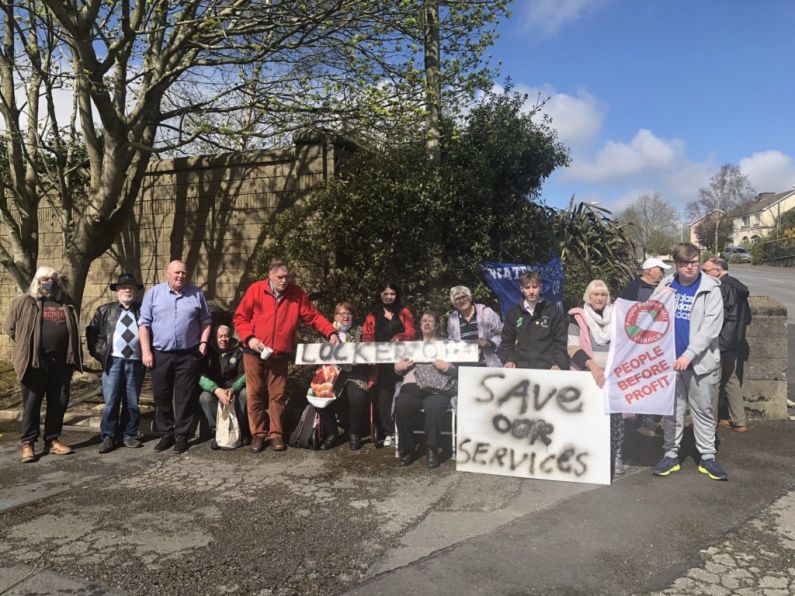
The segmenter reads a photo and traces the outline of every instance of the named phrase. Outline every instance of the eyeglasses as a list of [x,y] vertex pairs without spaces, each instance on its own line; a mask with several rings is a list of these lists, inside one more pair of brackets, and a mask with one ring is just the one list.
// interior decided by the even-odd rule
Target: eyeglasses
[[342,317],[342,318],[351,317],[353,313],[340,311],[341,312],[337,312],[336,315]]
[[689,261],[681,261],[679,260],[675,261],[677,265],[682,266],[680,267],[696,266],[700,265],[700,259],[697,258]]

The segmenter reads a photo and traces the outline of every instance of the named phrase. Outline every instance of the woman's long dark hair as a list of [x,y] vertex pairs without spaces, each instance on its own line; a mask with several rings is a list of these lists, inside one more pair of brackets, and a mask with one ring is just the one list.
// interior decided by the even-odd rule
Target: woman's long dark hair
[[[399,286],[393,282],[388,281],[379,285],[375,297],[373,305],[373,312],[377,312],[379,308],[389,310],[396,313],[400,311],[402,307],[401,300],[401,292]],[[381,300],[381,293],[387,289],[392,289],[396,295],[395,301],[390,305],[383,304]]]

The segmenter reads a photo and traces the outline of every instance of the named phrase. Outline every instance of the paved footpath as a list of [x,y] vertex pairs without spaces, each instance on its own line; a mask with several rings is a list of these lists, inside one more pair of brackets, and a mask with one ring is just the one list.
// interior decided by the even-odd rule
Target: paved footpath
[[702,551],[703,564],[693,568],[674,581],[670,587],[658,593],[667,595],[696,594],[719,596],[734,594],[745,596],[763,595],[768,596],[786,596],[795,594],[795,492],[791,491],[719,543]]
[[421,463],[401,469],[390,451],[367,448],[354,454],[344,445],[329,452],[212,452],[202,443],[182,455],[153,453],[151,441],[141,450],[120,449],[100,457],[94,436],[71,434],[66,438],[78,447],[75,456],[45,456],[34,464],[21,465],[15,428],[0,431],[0,594],[385,594],[792,594],[795,548],[795,422],[757,422],[746,435],[722,431],[719,458],[730,474],[730,482],[716,483],[697,473],[693,460],[685,460],[681,471],[666,479],[652,478],[649,468],[660,454],[660,439],[628,435],[630,473],[609,487],[456,473],[451,461],[431,473]]

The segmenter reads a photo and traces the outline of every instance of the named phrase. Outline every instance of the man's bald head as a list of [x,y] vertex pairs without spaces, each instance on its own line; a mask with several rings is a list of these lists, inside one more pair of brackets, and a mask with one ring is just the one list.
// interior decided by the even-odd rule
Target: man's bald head
[[168,265],[166,271],[167,282],[170,288],[179,292],[181,292],[184,287],[188,282],[187,270],[184,262],[180,260],[173,260]]

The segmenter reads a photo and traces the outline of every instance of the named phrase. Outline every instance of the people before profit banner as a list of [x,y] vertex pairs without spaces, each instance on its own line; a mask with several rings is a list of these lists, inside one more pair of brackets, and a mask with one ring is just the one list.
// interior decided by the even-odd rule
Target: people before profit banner
[[606,412],[660,415],[671,415],[673,411],[676,374],[673,367],[675,359],[675,341],[673,317],[675,296],[673,292],[665,291],[656,294],[647,302],[638,302],[616,299],[611,334],[611,346],[605,371],[606,375],[603,391]]

